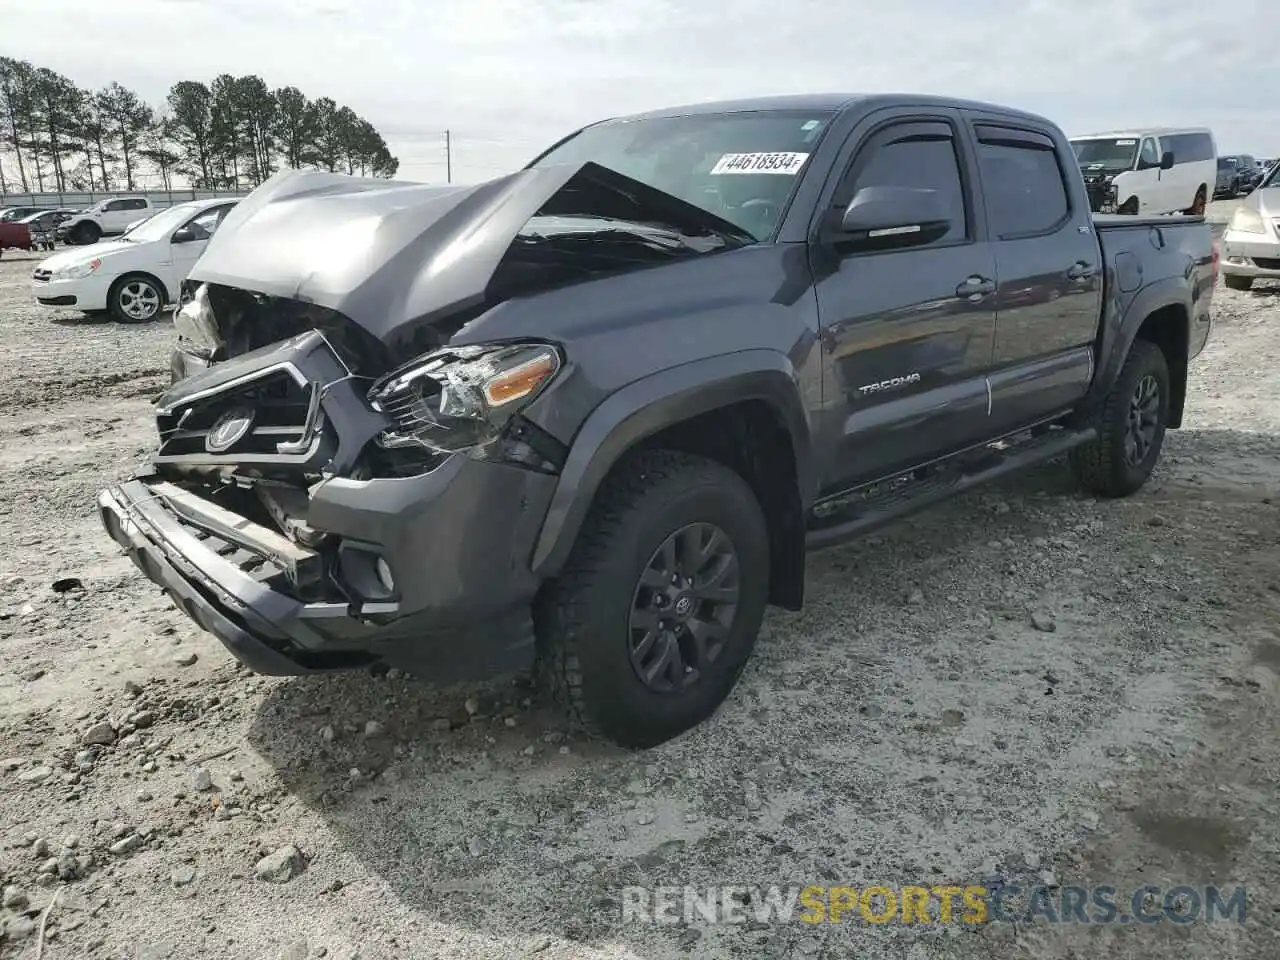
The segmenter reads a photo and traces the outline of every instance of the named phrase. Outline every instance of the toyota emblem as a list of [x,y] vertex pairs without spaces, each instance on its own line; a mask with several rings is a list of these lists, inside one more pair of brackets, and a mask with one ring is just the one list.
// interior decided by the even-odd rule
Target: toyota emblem
[[210,453],[221,453],[227,451],[244,437],[251,429],[254,418],[254,411],[249,408],[239,407],[224,413],[207,432],[205,442],[206,450]]

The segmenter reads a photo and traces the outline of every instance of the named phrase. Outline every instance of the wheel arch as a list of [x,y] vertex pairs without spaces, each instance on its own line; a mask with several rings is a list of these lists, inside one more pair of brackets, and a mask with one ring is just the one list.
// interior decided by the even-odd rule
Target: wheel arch
[[1100,374],[1095,381],[1091,399],[1100,400],[1116,381],[1135,340],[1139,338],[1153,342],[1161,349],[1169,368],[1171,393],[1167,427],[1175,429],[1181,427],[1185,405],[1188,370],[1191,318],[1190,295],[1182,278],[1171,278],[1154,284],[1138,293],[1124,313],[1117,330],[1104,340],[1104,348],[1099,362]]
[[567,560],[598,491],[610,472],[636,450],[657,447],[699,454],[721,462],[743,475],[754,491],[769,524],[771,547],[771,603],[797,610],[803,597],[804,517],[816,489],[809,422],[790,361],[776,350],[748,350],[683,364],[643,378],[613,393],[589,415],[575,436],[534,549],[530,566],[539,577],[554,577]]
[[123,283],[130,279],[138,278],[146,280],[155,284],[161,294],[162,302],[161,308],[173,302],[171,295],[163,281],[156,275],[144,270],[131,270],[122,274],[113,281],[108,292],[108,304]]

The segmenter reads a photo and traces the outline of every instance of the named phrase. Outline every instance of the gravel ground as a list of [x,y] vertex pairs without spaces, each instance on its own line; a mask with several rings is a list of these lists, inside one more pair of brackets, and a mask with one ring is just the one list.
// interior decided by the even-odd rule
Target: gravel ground
[[[0,956],[64,958],[603,958],[689,956],[893,958],[1272,958],[1280,954],[1280,633],[1280,499],[1280,288],[1217,292],[1214,338],[1194,367],[1185,429],[1171,434],[1159,472],[1141,494],[1121,503],[1082,497],[1056,464],[979,491],[809,561],[809,604],[801,615],[772,614],[740,687],[713,720],[663,748],[635,755],[580,740],[514,682],[443,690],[393,675],[269,680],[240,671],[216,641],[194,629],[98,530],[93,494],[143,462],[152,442],[148,399],[162,387],[172,328],[94,323],[32,307],[25,284],[33,260],[7,254],[0,264],[0,672]],[[1247,922],[1141,925],[769,923],[665,925],[621,922],[619,902],[626,885],[1039,883],[1248,887]]]

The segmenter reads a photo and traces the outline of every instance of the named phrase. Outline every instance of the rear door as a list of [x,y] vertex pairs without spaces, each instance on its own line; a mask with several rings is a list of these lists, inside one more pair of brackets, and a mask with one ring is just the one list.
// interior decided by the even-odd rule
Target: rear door
[[917,109],[906,115],[883,110],[858,125],[845,144],[818,218],[838,217],[859,189],[870,186],[897,186],[938,190],[952,211],[950,232],[929,244],[854,254],[823,242],[819,228],[810,239],[824,346],[823,407],[820,477],[826,492],[893,473],[986,438],[988,399],[985,376],[991,362],[994,331],[995,258],[987,238],[983,214],[975,202],[975,162],[956,111],[939,110],[923,115]]
[[993,427],[1004,433],[1063,412],[1085,394],[1093,372],[1093,342],[1101,313],[1103,265],[1090,211],[1065,141],[1033,123],[969,114],[979,159],[983,191],[999,279],[995,303],[996,329],[991,386]]

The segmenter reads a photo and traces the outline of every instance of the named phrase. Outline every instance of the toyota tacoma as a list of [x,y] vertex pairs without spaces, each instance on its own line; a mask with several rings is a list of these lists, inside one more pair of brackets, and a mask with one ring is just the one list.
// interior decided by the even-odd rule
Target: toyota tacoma
[[806,548],[825,547],[1013,470],[1066,454],[1084,488],[1106,498],[1139,491],[1157,463],[1165,431],[1182,425],[1189,363],[1208,339],[1218,251],[1201,217],[1093,216],[1070,142],[1051,121],[998,106],[925,96],[788,96],[672,109],[595,123],[561,140],[520,171],[472,186],[429,186],[313,172],[276,175],[230,212],[185,283],[173,384],[157,402],[158,449],[147,471],[99,495],[105,530],[188,615],[257,672],[280,675],[391,665],[443,683],[532,670],[578,722],[625,746],[655,745],[704,720],[729,695],[752,649],[767,606],[802,607]]

